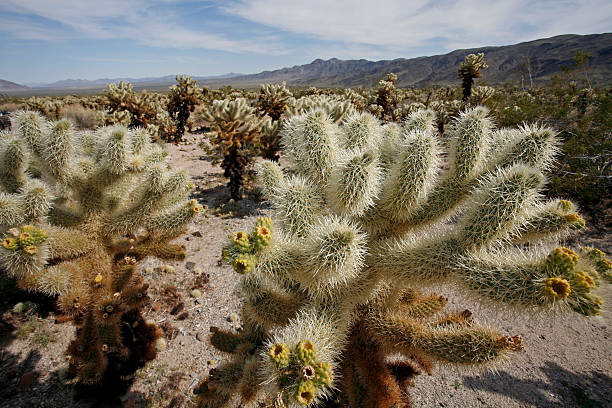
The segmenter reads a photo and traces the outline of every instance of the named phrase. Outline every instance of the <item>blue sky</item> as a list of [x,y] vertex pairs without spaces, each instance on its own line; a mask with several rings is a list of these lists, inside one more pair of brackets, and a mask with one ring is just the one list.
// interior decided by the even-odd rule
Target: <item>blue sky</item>
[[162,0],[1,0],[0,8],[0,78],[20,83],[47,82],[70,78],[94,79],[101,78],[161,76],[182,73],[193,75],[213,75],[231,72],[250,73],[307,63],[317,58],[366,59],[375,60],[441,54],[457,49],[490,45],[504,45],[567,33],[588,34],[612,31],[612,0],[515,0],[486,2],[481,0],[386,0],[359,1],[333,0],[238,0],[213,1]]

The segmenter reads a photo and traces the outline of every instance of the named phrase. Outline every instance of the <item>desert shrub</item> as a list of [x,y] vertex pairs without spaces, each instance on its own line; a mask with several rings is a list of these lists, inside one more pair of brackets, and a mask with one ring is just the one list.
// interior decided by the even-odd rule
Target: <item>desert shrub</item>
[[225,177],[229,178],[229,186],[231,198],[237,200],[241,198],[241,189],[243,185],[246,168],[251,161],[256,152],[256,145],[260,139],[261,120],[256,114],[255,109],[248,105],[247,101],[241,97],[235,100],[215,100],[210,109],[202,112],[202,116],[209,127],[210,131],[205,135],[207,139],[201,146],[216,162],[221,162]]
[[177,76],[176,77],[177,84],[171,87],[168,95],[167,110],[170,116],[174,120],[176,130],[174,134],[169,136],[168,141],[174,142],[178,142],[182,140],[191,112],[193,112],[198,104],[202,102],[203,94],[203,90],[197,86],[197,82],[188,76]]
[[411,114],[401,126],[392,122],[383,126],[371,114],[354,114],[338,125],[319,109],[289,118],[283,131],[283,143],[296,173],[287,175],[278,164],[266,160],[259,171],[264,193],[275,209],[275,219],[259,218],[251,230],[233,234],[221,254],[240,276],[244,300],[242,312],[244,327],[238,334],[216,330],[209,339],[216,348],[231,353],[234,359],[216,369],[198,388],[200,407],[277,405],[290,407],[311,406],[326,400],[336,390],[344,406],[357,407],[409,406],[404,387],[420,371],[432,372],[435,363],[486,368],[524,348],[521,335],[505,335],[498,329],[476,323],[468,310],[445,312],[446,298],[437,294],[425,294],[422,288],[451,281],[467,296],[529,314],[547,313],[552,310],[589,316],[599,314],[602,302],[593,292],[603,279],[612,280],[612,265],[599,250],[584,247],[579,253],[559,246],[559,239],[585,227],[572,202],[558,199],[544,200],[540,194],[559,144],[551,128],[527,124],[517,129],[494,129],[486,108],[479,107],[460,113],[448,133],[448,156],[442,161],[443,145],[436,133],[433,111],[419,111]]
[[95,129],[98,125],[98,112],[94,110],[85,108],[85,107],[79,104],[70,104],[68,105],[64,105],[62,109],[61,116],[64,119],[68,119],[72,121],[79,129]]
[[149,255],[165,259],[184,259],[184,248],[167,242],[182,233],[184,227],[202,210],[196,201],[186,199],[192,186],[184,171],[172,170],[166,160],[166,153],[157,145],[150,142],[150,136],[142,129],[129,130],[121,126],[102,128],[95,132],[74,132],[69,121],[48,122],[37,113],[21,112],[13,116],[13,130],[0,141],[0,230],[3,239],[0,249],[0,264],[3,272],[16,279],[21,288],[57,297],[58,308],[76,324],[76,337],[69,345],[70,370],[82,383],[102,385],[115,383],[156,356],[155,343],[162,329],[143,318],[141,311],[148,300],[146,283],[136,270],[137,262]]

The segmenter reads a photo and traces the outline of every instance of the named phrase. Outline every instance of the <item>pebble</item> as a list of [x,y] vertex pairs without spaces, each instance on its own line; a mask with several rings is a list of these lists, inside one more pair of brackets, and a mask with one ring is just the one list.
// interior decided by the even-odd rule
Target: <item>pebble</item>
[[185,265],[186,269],[190,270],[194,270],[194,269],[196,265],[194,262],[188,261]]
[[202,293],[201,291],[197,289],[193,289],[191,292],[191,296],[197,299],[198,297],[199,299],[202,295]]
[[12,310],[15,313],[21,313],[25,310],[25,306],[24,303],[20,302],[16,304],[15,304]]
[[205,341],[205,337],[202,333],[198,332],[195,337],[199,341]]

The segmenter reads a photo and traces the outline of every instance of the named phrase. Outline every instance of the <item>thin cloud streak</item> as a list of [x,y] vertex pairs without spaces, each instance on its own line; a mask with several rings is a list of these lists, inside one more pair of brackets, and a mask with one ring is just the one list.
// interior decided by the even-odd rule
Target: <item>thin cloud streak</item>
[[[180,15],[172,10],[155,11],[156,6],[172,3],[166,0],[146,1],[138,0],[134,1],[108,0],[93,2],[62,0],[50,2],[45,0],[23,0],[17,1],[9,0],[0,6],[0,12],[21,13],[19,19],[25,23],[21,27],[16,24],[8,24],[0,29],[4,32],[9,33],[20,39],[53,40],[81,39],[84,34],[88,39],[104,40],[121,39],[134,40],[143,45],[154,47],[186,49],[191,48],[214,50],[238,53],[251,53],[271,55],[283,55],[289,52],[277,37],[268,35],[249,39],[230,39],[221,35],[185,28]],[[28,14],[63,25],[65,29],[47,27],[41,23],[34,23],[27,20]]]

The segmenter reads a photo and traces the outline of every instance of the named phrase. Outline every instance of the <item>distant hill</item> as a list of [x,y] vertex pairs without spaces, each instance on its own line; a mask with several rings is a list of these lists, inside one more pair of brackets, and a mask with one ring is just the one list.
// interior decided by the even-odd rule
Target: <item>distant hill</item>
[[[398,86],[421,86],[458,84],[457,69],[466,56],[471,53],[484,52],[489,66],[487,70],[483,71],[485,80],[492,85],[512,81],[521,82],[521,66],[529,58],[535,82],[542,83],[550,80],[551,76],[562,71],[562,66],[573,66],[572,58],[577,51],[587,51],[592,55],[589,64],[589,75],[594,85],[612,85],[612,33],[588,35],[564,35],[506,46],[494,47],[484,47],[461,50],[456,50],[448,54],[418,58],[375,61],[361,60],[341,60],[334,58],[325,61],[318,59],[309,64],[235,77],[228,80],[215,80],[203,81],[204,84],[213,85],[228,84],[247,87],[264,83],[285,81],[291,86],[347,87],[365,85],[374,85],[377,80],[393,71],[398,77]],[[524,80],[529,81],[524,71]]]
[[[146,85],[160,86],[165,85],[171,85],[176,83],[175,75],[166,75],[168,76],[156,77],[134,78],[102,78],[94,80],[76,79],[70,79],[62,80],[50,83],[41,83],[31,84],[32,87],[36,89],[44,88],[55,89],[82,89],[106,87],[107,83],[114,83],[122,81],[131,82],[131,83],[140,87]],[[225,79],[243,75],[245,74],[233,73],[229,73],[221,75],[202,77],[195,77],[196,80],[214,80]]]
[[0,79],[0,92],[7,91],[14,91],[25,90],[29,89],[28,87],[12,82]]

